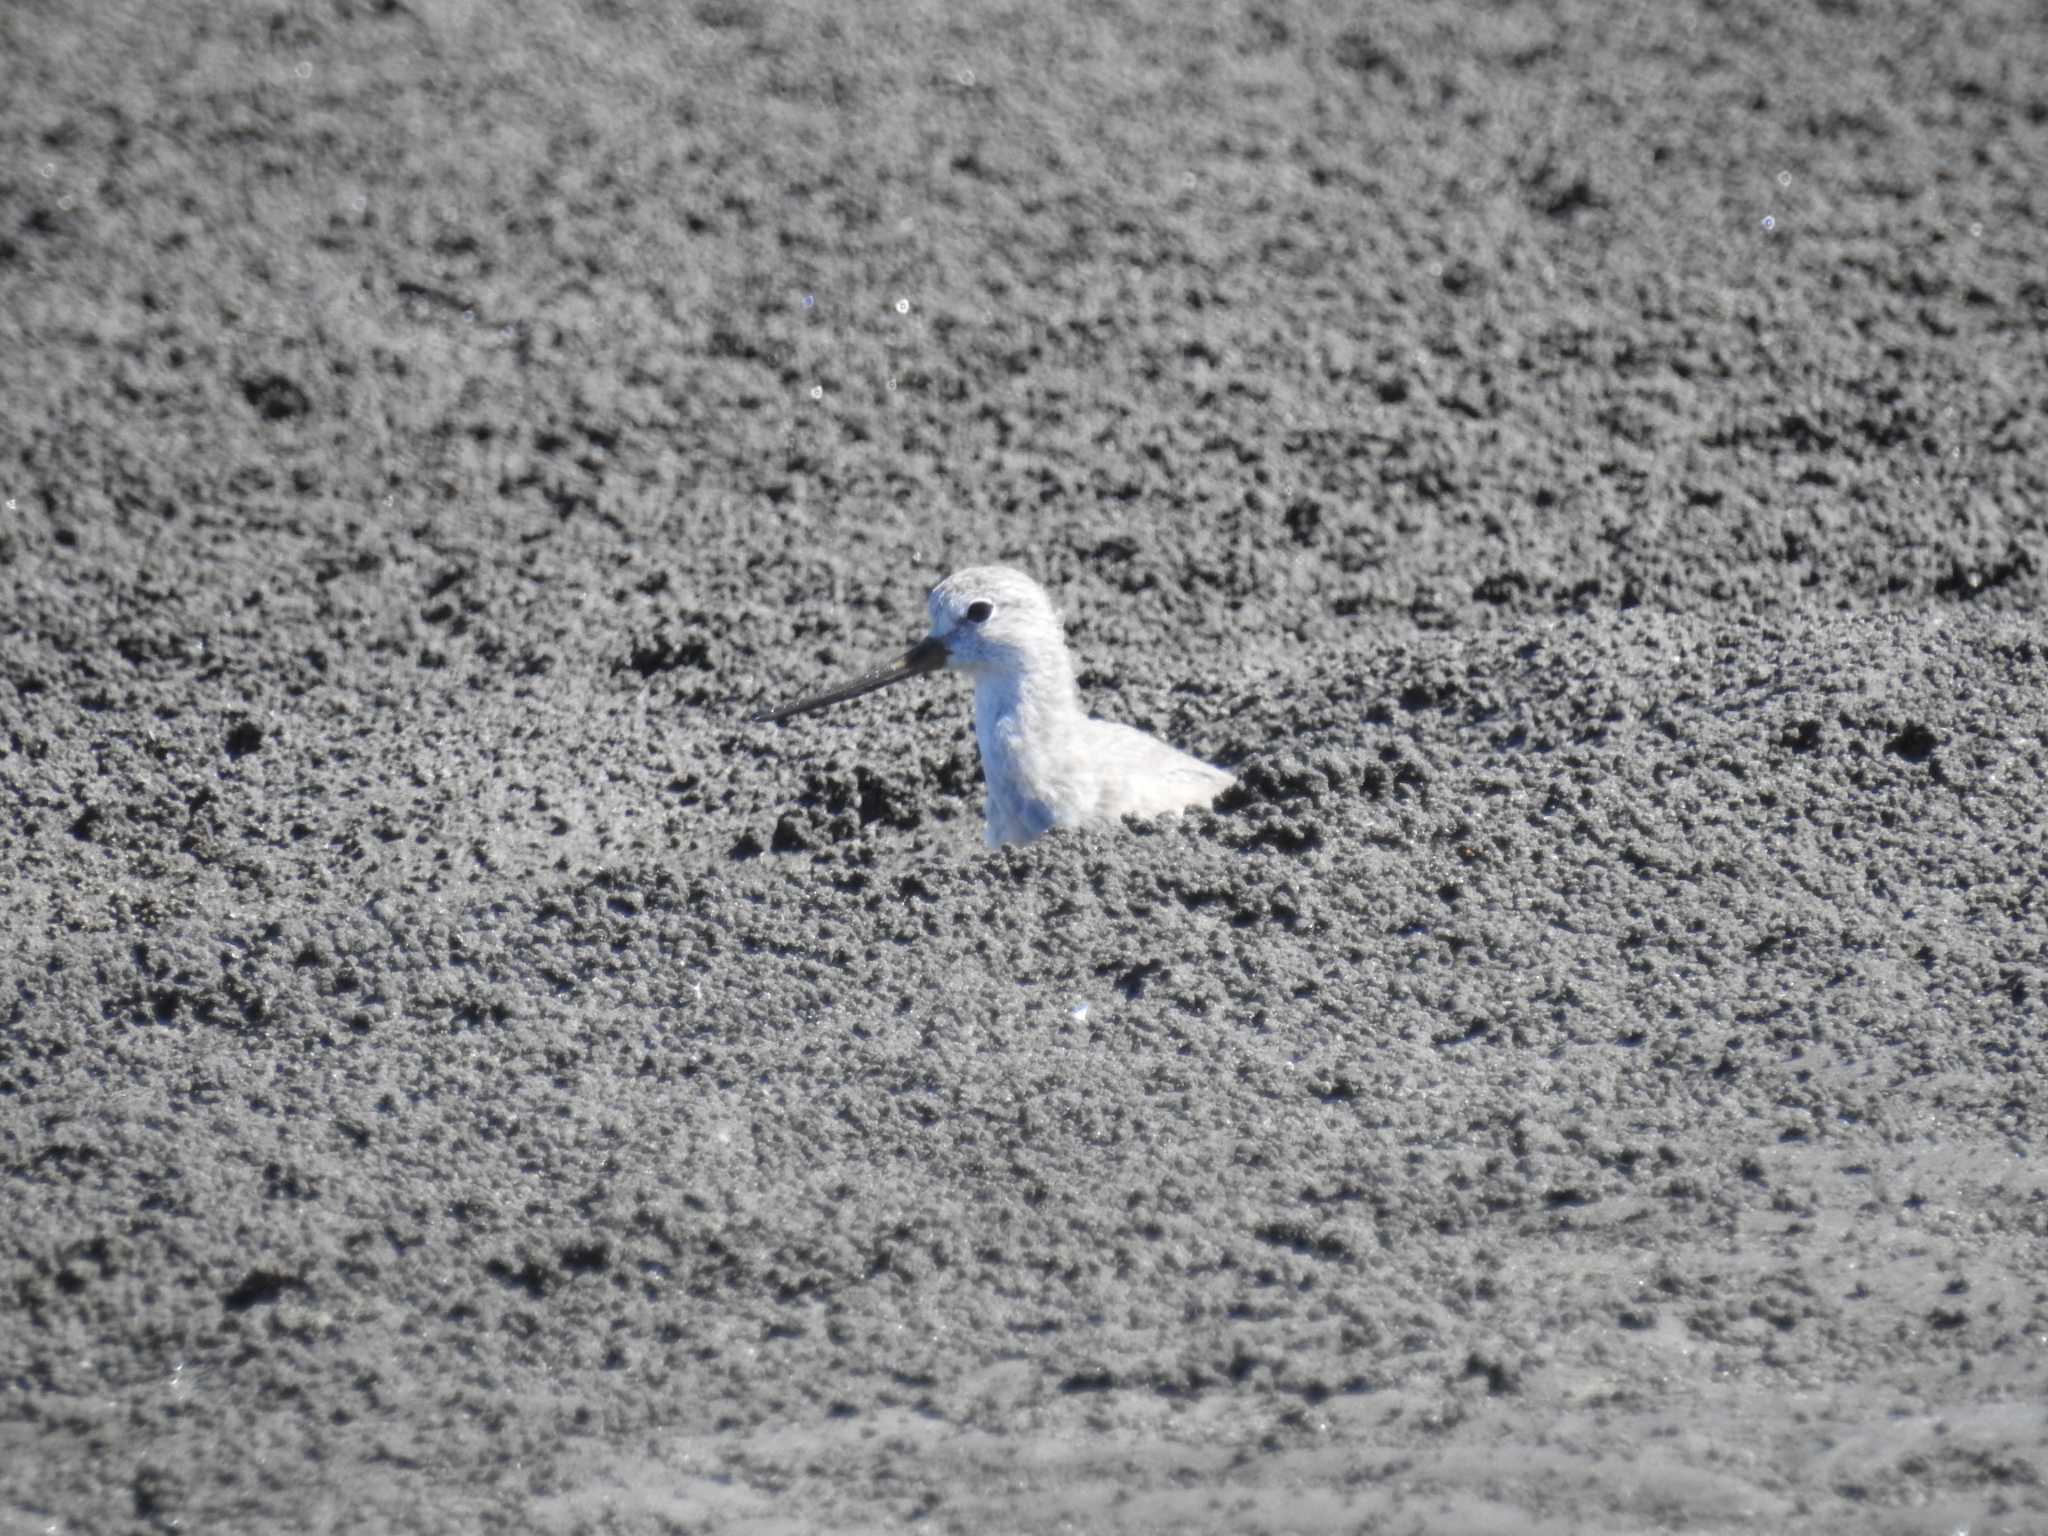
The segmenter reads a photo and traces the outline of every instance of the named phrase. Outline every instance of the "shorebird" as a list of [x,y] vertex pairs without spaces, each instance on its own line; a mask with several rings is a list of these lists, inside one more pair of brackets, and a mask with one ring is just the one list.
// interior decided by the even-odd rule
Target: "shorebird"
[[780,722],[943,668],[963,672],[973,681],[976,738],[987,787],[985,837],[989,846],[1028,842],[1057,827],[1075,827],[1131,815],[1152,816],[1207,805],[1232,781],[1232,775],[1127,725],[1092,718],[1084,713],[1058,613],[1039,583],[1012,567],[988,566],[955,571],[929,593],[930,633],[899,658],[840,686],[751,718],[759,722]]

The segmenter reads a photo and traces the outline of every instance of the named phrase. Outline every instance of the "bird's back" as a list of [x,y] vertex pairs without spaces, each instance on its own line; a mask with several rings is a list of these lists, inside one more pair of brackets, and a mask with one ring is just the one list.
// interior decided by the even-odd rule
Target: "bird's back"
[[1207,805],[1234,780],[1232,775],[1135,728],[1120,723],[1092,719],[1087,722],[1089,758],[1098,771],[1093,819],[1108,819],[1127,815],[1150,816]]
[[1056,827],[1071,828],[1111,821],[1126,815],[1155,816],[1209,804],[1233,776],[1130,726],[1075,715],[1062,722],[1059,731],[1028,737],[996,724],[982,753],[988,796],[986,835],[990,844],[1030,841]]

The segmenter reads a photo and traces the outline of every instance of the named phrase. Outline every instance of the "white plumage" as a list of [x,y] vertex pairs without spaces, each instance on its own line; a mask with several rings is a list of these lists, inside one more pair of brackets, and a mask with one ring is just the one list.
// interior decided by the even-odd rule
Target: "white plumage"
[[1027,575],[1008,567],[967,568],[946,578],[929,594],[930,634],[896,661],[838,688],[754,717],[758,720],[785,720],[939,668],[964,672],[973,680],[976,735],[987,787],[986,840],[991,845],[1030,841],[1055,827],[1076,827],[1129,815],[1150,816],[1209,804],[1233,776],[1127,725],[1090,718],[1084,713],[1059,617],[1045,591]]

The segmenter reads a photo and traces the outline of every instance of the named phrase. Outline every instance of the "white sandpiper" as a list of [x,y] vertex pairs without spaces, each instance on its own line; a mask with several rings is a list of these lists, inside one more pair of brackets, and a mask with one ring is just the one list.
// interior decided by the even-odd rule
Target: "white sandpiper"
[[929,595],[930,634],[898,659],[841,686],[751,718],[757,721],[784,721],[946,667],[964,672],[973,680],[976,736],[988,791],[985,834],[988,845],[1028,842],[1056,827],[1075,827],[1131,815],[1151,816],[1209,804],[1233,776],[1132,727],[1085,715],[1058,614],[1045,591],[1030,577],[1009,567],[964,568],[946,578]]

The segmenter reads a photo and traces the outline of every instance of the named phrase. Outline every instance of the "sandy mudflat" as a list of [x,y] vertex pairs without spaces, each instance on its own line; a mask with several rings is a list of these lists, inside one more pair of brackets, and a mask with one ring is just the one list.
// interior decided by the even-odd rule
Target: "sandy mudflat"
[[[2048,897],[2048,26],[2032,4],[1045,8],[383,4],[85,6],[16,0],[0,21],[0,1471],[0,1532],[1051,1532],[2038,1533],[2048,1529]],[[1239,772],[1216,812],[986,852],[965,687],[941,677],[780,728],[744,717],[901,648],[947,569],[1002,558],[1035,571],[1064,602],[1089,701]]]

